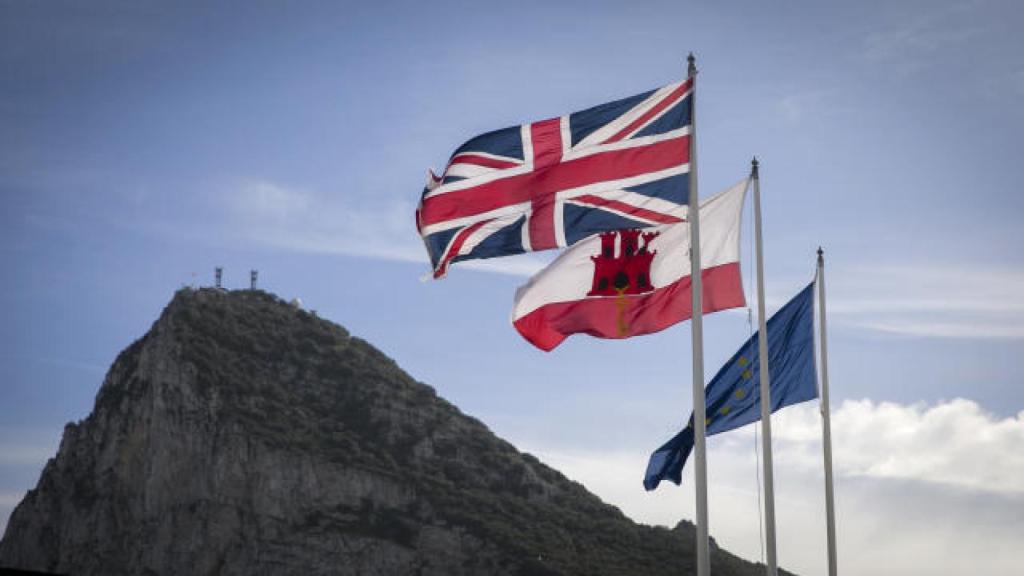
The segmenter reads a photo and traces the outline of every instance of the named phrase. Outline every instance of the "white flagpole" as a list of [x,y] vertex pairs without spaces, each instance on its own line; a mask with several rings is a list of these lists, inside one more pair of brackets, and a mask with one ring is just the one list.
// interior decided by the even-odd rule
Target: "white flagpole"
[[837,564],[833,480],[829,389],[828,382],[825,291],[824,264],[823,251],[819,246],[817,265],[817,282],[820,317],[820,345],[822,386],[821,395],[821,412],[823,419],[823,445],[825,476],[828,563],[829,576],[837,576]]
[[777,576],[777,570],[772,448],[771,433],[771,394],[766,322],[761,210],[758,160],[752,159],[751,177],[754,191],[753,198],[755,226],[755,237],[757,292],[759,323],[759,357],[761,425],[762,429],[763,476],[765,495],[764,499],[766,550],[766,570],[768,576]]
[[697,576],[710,576],[708,517],[706,448],[705,441],[706,429],[702,328],[702,270],[700,252],[699,221],[699,200],[698,196],[695,98],[695,79],[697,72],[692,52],[688,57],[688,78],[691,82],[691,132],[689,142],[689,204],[687,216],[690,225],[692,310],[692,375],[693,399],[697,542]]

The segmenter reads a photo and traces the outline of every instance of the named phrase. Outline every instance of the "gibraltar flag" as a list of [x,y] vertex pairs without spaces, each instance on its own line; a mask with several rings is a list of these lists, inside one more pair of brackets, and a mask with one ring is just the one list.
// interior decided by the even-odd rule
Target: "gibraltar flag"
[[[637,230],[622,230],[597,234],[577,242],[516,291],[512,319],[515,328],[534,345],[546,351],[553,349],[571,334],[585,333],[602,338],[623,338],[656,332],[691,317],[692,307],[689,223],[684,223]],[[702,202],[700,206],[700,228],[703,313],[745,306],[739,264],[739,245],[742,209],[749,180],[745,179],[732,187]]]

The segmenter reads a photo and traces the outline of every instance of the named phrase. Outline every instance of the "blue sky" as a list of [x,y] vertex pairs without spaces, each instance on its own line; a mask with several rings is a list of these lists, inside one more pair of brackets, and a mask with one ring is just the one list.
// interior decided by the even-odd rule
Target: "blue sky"
[[[147,330],[177,287],[211,284],[213,267],[223,265],[227,287],[247,287],[249,269],[259,269],[262,287],[305,304],[379,346],[407,371],[523,449],[535,452],[639,521],[669,523],[692,515],[692,483],[644,494],[639,484],[646,455],[670,436],[690,412],[689,325],[618,343],[575,337],[548,355],[531,348],[508,324],[513,292],[548,256],[517,257],[474,268],[458,264],[443,281],[420,282],[429,267],[413,225],[413,210],[428,167],[441,168],[453,148],[477,133],[570,112],[680,79],[691,50],[701,71],[697,97],[701,196],[707,196],[744,176],[752,154],[761,159],[768,297],[773,310],[811,278],[817,245],[827,249],[832,396],[836,417],[840,566],[878,573],[962,573],[946,542],[962,537],[972,557],[998,573],[1012,560],[1006,543],[1024,538],[1023,483],[1024,391],[1018,369],[1024,330],[1024,234],[1017,154],[1024,121],[1024,43],[1018,30],[1024,11],[1013,2],[711,3],[684,2],[356,3],[0,3],[0,246],[5,280],[0,287],[0,399],[0,522],[36,479],[67,421],[85,418],[114,355]],[[793,408],[779,421],[776,453],[781,564],[811,575],[824,571],[823,539],[808,547],[800,536],[819,531],[822,513],[811,406]],[[711,441],[712,531],[719,541],[749,558],[759,558],[751,429]],[[711,375],[749,335],[745,311],[707,317],[705,366]]]

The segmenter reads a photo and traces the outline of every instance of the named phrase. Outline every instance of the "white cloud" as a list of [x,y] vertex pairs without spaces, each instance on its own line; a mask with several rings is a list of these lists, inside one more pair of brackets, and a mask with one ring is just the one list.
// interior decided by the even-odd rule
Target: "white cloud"
[[[914,574],[1011,573],[1018,567],[1017,546],[1024,536],[1024,454],[1024,412],[1004,420],[985,413],[974,402],[958,399],[929,406],[847,401],[833,413],[833,426],[840,571],[858,574]],[[815,402],[786,408],[773,419],[776,505],[780,564],[801,574],[825,573],[824,507],[820,420]],[[529,450],[640,522],[671,525],[681,518],[694,518],[692,463],[685,469],[682,489],[666,483],[653,493],[644,493],[640,483],[652,445],[625,452],[593,452],[552,449]],[[709,507],[712,533],[722,546],[747,558],[760,559],[760,546],[754,426],[709,438]]]
[[[1014,418],[998,419],[983,412],[979,405],[969,400],[955,399],[931,406],[922,403],[909,406],[886,402],[876,403],[869,400],[845,401],[833,416],[835,464],[837,473],[852,476],[901,479],[943,484],[976,491],[1001,493],[1024,497],[1024,427],[1024,410]],[[816,454],[802,461],[798,457],[818,450],[815,446],[820,435],[819,418],[813,406],[805,405],[779,412],[773,423],[778,422],[776,439],[785,446],[790,462],[814,469],[821,460]]]

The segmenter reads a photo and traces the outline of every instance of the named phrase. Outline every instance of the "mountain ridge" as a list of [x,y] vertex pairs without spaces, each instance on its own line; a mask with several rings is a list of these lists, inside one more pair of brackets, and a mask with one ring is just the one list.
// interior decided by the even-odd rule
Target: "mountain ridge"
[[[13,512],[0,545],[0,566],[77,574],[131,573],[460,574],[676,574],[693,568],[693,524],[683,521],[674,529],[638,525],[570,479],[493,434],[482,422],[464,413],[400,369],[392,359],[345,329],[263,291],[179,290],[149,331],[118,355],[97,395],[94,410],[85,420],[67,425],[57,455],[47,463],[39,481]],[[714,574],[761,574],[763,566],[749,563],[715,547],[711,555]]]

